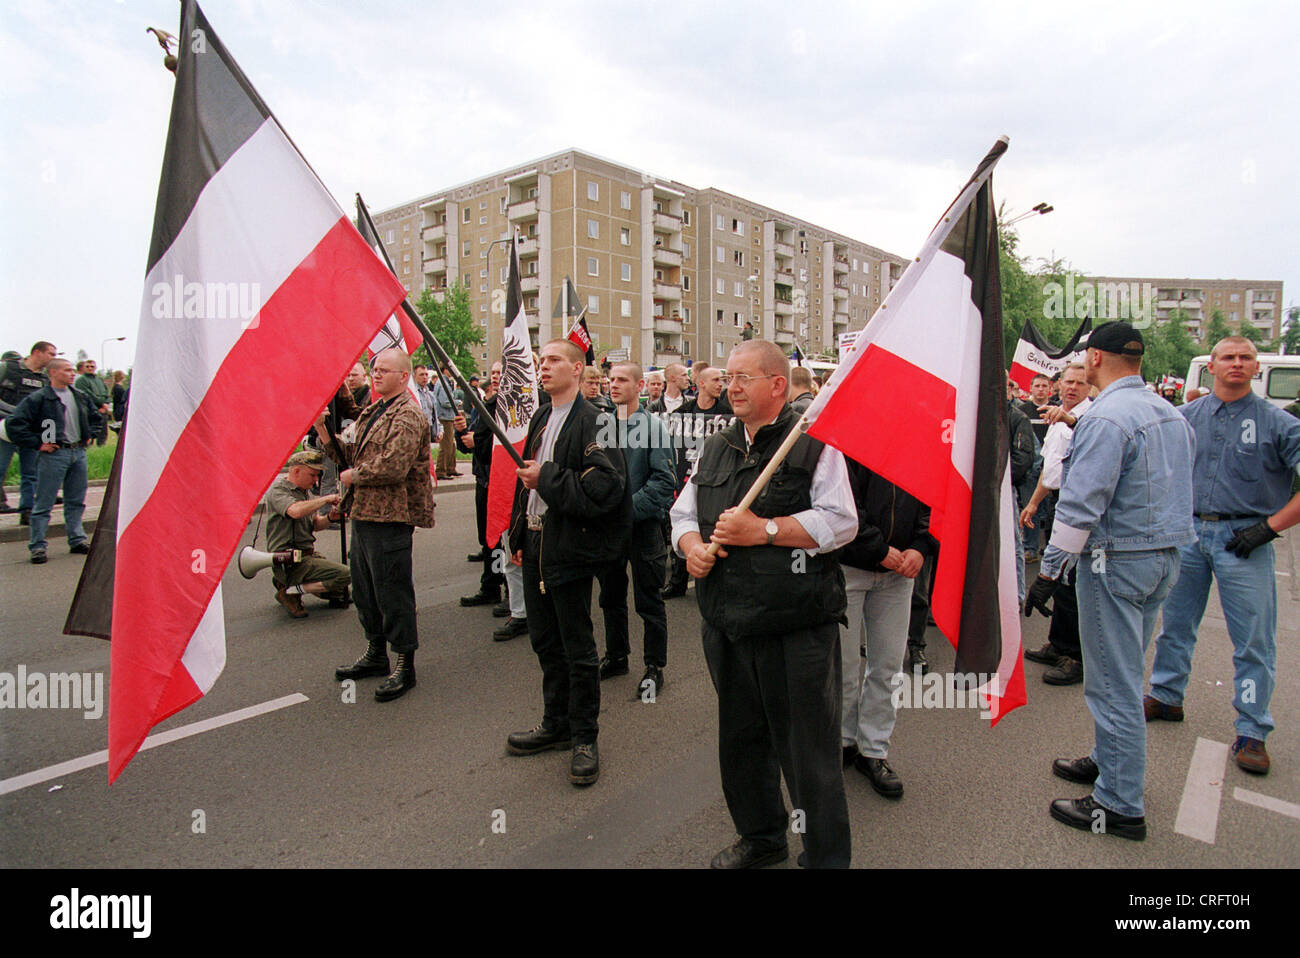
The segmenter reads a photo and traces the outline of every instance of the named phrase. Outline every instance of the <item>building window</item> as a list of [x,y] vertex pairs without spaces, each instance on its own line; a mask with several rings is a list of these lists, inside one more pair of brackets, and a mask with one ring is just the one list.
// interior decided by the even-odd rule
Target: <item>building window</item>
[[631,309],[631,301],[627,299],[622,299],[620,305],[620,315],[624,318],[630,318],[632,314]]
[[[1229,297],[1229,302],[1235,303],[1240,301],[1240,293],[1232,293]],[[1234,316],[1235,319],[1235,313]]]
[[690,284],[689,275],[683,273],[682,278],[682,287],[684,291],[690,291]]
[[656,269],[654,272],[655,280],[658,282],[662,282],[664,278],[664,273],[662,269]]
[[630,282],[632,278],[632,270],[631,265],[627,263],[623,263],[621,266],[621,279],[625,282]]
[[741,298],[744,294],[744,287],[742,281],[734,281],[734,295]]
[[716,227],[718,230],[722,230],[725,228],[724,224],[725,222],[723,214],[720,213],[716,215]]
[[538,264],[535,260],[529,262],[527,271],[529,276],[535,276],[538,272]]
[[620,229],[620,240],[622,245],[630,245],[630,229],[625,227]]
[[536,198],[537,194],[537,187],[530,187],[527,195],[528,199],[532,199]]
[[587,181],[587,191],[588,199],[592,201],[598,201],[599,197],[599,187],[597,182],[593,181]]
[[597,220],[593,219],[589,219],[587,223],[587,234],[588,238],[597,239],[599,238],[599,224]]
[[719,325],[723,324],[724,320],[724,312],[721,308],[716,311],[716,320]]
[[733,261],[735,265],[744,267],[745,255],[743,251],[738,250],[733,252]]
[[683,248],[683,259],[690,259],[691,255],[691,248],[689,242],[685,242],[682,244]]
[[395,240],[395,230],[389,229],[387,235],[387,243],[392,244]]
[[732,232],[738,235],[743,235],[744,231],[744,221],[737,219],[732,219],[731,224]]
[[595,276],[599,276],[599,265],[597,257],[588,257],[588,275]]
[[716,281],[716,290],[719,295],[725,295],[725,280],[719,277]]
[[684,226],[690,226],[690,210],[683,210],[682,215],[682,221]]
[[462,222],[466,224],[470,223],[471,213],[468,205],[462,209]]
[[724,343],[719,342],[715,344],[716,346],[716,358],[724,358]]
[[717,262],[721,263],[725,262],[725,248],[720,245],[716,247],[716,258]]
[[599,297],[591,294],[588,298],[588,313],[595,314],[599,313]]
[[469,256],[471,253],[471,240],[465,240],[463,244],[463,256]]
[[620,195],[620,204],[622,209],[631,210],[631,194],[626,191],[622,191]]
[[683,307],[682,312],[682,318],[683,324],[691,324],[691,315],[689,307]]

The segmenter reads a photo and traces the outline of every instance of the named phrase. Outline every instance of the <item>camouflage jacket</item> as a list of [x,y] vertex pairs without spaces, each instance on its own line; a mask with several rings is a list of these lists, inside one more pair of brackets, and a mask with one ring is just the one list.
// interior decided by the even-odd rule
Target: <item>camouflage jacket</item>
[[352,460],[355,491],[350,513],[354,520],[401,523],[425,527],[434,526],[434,507],[430,469],[429,427],[417,401],[405,390],[389,404],[367,433],[366,426],[381,408],[378,401],[371,403],[361,413],[355,425],[355,435],[366,437],[359,445],[348,445],[347,450]]

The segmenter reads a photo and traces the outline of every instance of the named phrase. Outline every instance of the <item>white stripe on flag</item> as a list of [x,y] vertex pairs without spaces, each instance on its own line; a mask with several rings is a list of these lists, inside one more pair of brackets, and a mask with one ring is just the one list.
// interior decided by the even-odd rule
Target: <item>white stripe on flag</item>
[[195,631],[182,655],[181,662],[200,691],[206,695],[222,672],[226,659],[222,588],[218,584]]
[[[146,278],[132,391],[133,406],[151,411],[147,418],[133,418],[128,427],[128,455],[123,463],[118,522],[119,537],[150,496],[179,436],[204,398],[209,385],[244,329],[239,318],[154,318],[154,287],[160,283],[173,287],[174,276],[200,285],[204,298],[220,284],[235,284],[237,301],[241,293],[264,304],[343,215],[316,178],[303,175],[303,160],[273,120],[267,120],[213,177],[205,187],[179,235]],[[234,236],[257,236],[266,240],[253,246],[229,241]]]

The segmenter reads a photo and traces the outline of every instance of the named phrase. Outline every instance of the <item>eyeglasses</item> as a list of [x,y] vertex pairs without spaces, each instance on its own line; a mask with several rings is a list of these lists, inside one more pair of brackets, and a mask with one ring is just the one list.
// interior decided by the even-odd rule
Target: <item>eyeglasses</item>
[[762,379],[773,378],[777,374],[772,374],[761,376],[751,376],[744,374],[722,374],[719,379],[724,388],[728,388],[734,381],[743,388],[748,388],[751,383]]

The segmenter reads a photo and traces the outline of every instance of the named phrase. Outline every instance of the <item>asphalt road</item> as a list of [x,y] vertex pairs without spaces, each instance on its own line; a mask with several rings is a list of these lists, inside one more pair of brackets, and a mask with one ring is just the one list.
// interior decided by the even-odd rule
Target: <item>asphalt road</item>
[[[306,700],[142,751],[111,789],[102,764],[0,794],[0,864],[9,867],[701,867],[734,837],[717,772],[715,699],[702,656],[694,595],[669,602],[670,647],[666,686],[654,704],[634,699],[639,670],[602,686],[600,782],[584,790],[567,782],[567,754],[507,756],[505,736],[540,719],[540,673],[526,638],[495,644],[489,607],[460,609],[456,598],[476,590],[478,570],[464,559],[474,548],[472,496],[459,490],[437,496],[437,529],[417,531],[415,562],[421,633],[417,688],[395,703],[373,702],[374,679],[360,682],[355,702],[345,701],[332,669],[353,660],[365,646],[353,610],[330,610],[308,596],[309,619],[289,620],[274,601],[268,572],[249,583],[231,569],[224,578],[228,663],[211,694],[154,730],[162,732],[297,694]],[[861,774],[846,771],[855,867],[993,867],[1256,868],[1300,865],[1300,748],[1297,744],[1297,597],[1292,535],[1279,542],[1279,683],[1272,706],[1279,731],[1268,741],[1274,772],[1261,780],[1229,765],[1207,782],[1188,784],[1197,739],[1231,743],[1231,649],[1215,598],[1205,619],[1183,722],[1150,727],[1147,781],[1149,839],[1136,843],[1069,830],[1048,817],[1049,801],[1086,792],[1050,775],[1052,758],[1086,754],[1093,731],[1080,686],[1058,689],[1041,684],[1042,666],[1026,663],[1030,703],[991,728],[970,709],[901,710],[889,758],[905,783],[905,796],[894,803],[876,795]],[[0,543],[0,672],[102,673],[107,694],[108,644],[60,633],[82,560],[53,541],[47,566],[30,566],[23,543]],[[0,793],[16,777],[105,749],[107,720],[66,709],[0,710]],[[1175,829],[1184,795],[1199,814],[1201,838]],[[952,649],[931,629],[930,656],[935,669],[950,670]],[[1027,627],[1026,644],[1045,642],[1046,620],[1036,617]],[[633,654],[640,650],[640,623],[633,614]],[[325,549],[334,555],[338,537],[324,534]],[[1216,816],[1204,798],[1218,794]]]

